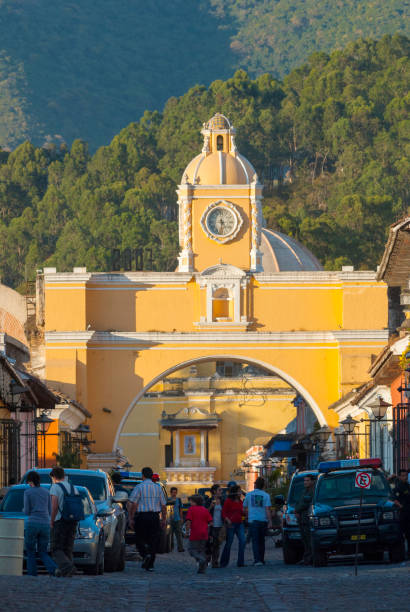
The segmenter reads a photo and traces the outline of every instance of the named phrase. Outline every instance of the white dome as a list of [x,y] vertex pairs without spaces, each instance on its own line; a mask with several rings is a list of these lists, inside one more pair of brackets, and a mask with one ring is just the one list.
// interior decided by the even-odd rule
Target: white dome
[[262,265],[264,273],[268,274],[272,273],[288,271],[314,271],[323,270],[322,266],[315,256],[307,249],[302,245],[292,238],[279,232],[263,228],[261,239]]

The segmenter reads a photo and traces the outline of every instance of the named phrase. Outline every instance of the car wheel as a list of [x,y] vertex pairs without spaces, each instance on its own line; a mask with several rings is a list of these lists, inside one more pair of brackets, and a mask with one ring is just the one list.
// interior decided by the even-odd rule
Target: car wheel
[[402,541],[397,543],[389,548],[389,559],[391,563],[399,563],[404,561],[405,559],[405,545],[403,539]]
[[121,538],[118,529],[115,533],[112,545],[110,549],[105,550],[104,569],[107,572],[112,572],[116,571],[119,564],[121,551]]
[[100,536],[96,557],[95,563],[91,566],[87,566],[83,568],[84,573],[88,575],[99,575],[103,574],[104,568],[104,538]]
[[119,561],[117,567],[117,571],[124,571],[125,567],[125,558],[126,550],[125,541],[123,541],[120,552]]
[[286,539],[283,542],[283,559],[285,564],[296,564],[302,559],[303,555],[303,549],[299,547],[292,547]]

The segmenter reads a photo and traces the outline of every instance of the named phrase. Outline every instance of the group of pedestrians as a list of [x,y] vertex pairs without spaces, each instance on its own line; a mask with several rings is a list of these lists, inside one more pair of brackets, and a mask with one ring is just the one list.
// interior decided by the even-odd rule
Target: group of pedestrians
[[[265,565],[265,537],[267,528],[272,528],[271,503],[270,496],[264,491],[265,483],[264,478],[256,478],[254,490],[247,493],[243,502],[241,489],[236,483],[232,483],[224,500],[222,488],[216,484],[211,488],[211,497],[206,500],[200,495],[190,496],[191,505],[186,514],[186,532],[189,537],[189,553],[198,563],[198,573],[204,573],[209,563],[215,568],[228,566],[230,560],[231,548],[236,535],[238,542],[238,550],[237,567],[244,567],[245,537],[245,521],[249,524],[255,566]],[[153,472],[151,468],[145,466],[142,470],[142,482],[135,486],[130,496],[128,506],[129,524],[135,531],[137,549],[142,559],[142,568],[148,571],[153,571],[161,530],[165,529],[167,520],[166,507],[167,502],[162,486],[152,480]],[[182,533],[183,517],[183,506],[176,487],[170,489],[170,501],[174,502],[170,521],[172,539],[176,538],[178,552],[184,552]],[[225,544],[220,555],[220,546],[225,539]]]
[[[24,514],[28,516],[25,531],[25,547],[27,555],[27,575],[37,576],[37,567],[36,556],[37,552],[50,576],[61,577],[71,577],[76,572],[73,560],[73,549],[75,536],[78,524],[77,520],[69,520],[64,514],[65,497],[72,494],[78,495],[78,490],[65,480],[64,468],[54,467],[50,474],[53,483],[49,490],[40,486],[40,475],[35,471],[28,472],[27,481],[29,486],[24,493]],[[51,556],[47,553],[51,538]]]
[[[248,522],[251,538],[255,566],[265,565],[265,537],[267,528],[272,528],[271,505],[270,497],[264,490],[265,482],[263,478],[256,478],[254,490],[247,493],[242,502],[242,492],[239,486],[235,484],[230,487],[226,501],[222,500],[222,488],[218,485],[214,485],[211,490],[212,496],[205,508],[203,498],[199,494],[191,497],[191,504],[186,517],[189,536],[189,553],[198,561],[198,573],[205,573],[208,563],[212,562],[212,567],[226,568],[229,564],[232,545],[236,535],[238,546],[237,567],[245,567],[244,555],[246,542],[245,535],[245,521]],[[223,529],[225,529],[225,544],[219,559],[219,551]]]

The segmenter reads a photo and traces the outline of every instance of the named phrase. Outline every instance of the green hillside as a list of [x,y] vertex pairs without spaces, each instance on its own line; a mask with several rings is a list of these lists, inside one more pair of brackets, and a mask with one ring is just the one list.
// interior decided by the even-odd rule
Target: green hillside
[[384,34],[409,33],[410,4],[408,0],[261,0],[209,0],[218,18],[234,22],[237,29],[230,47],[237,53],[239,65],[255,75],[268,70],[276,77],[282,77],[289,73],[291,69],[303,62],[307,56],[316,51],[329,51],[342,48],[350,41],[360,38],[379,38]]
[[117,132],[132,121],[138,120],[145,109],[161,110],[169,96],[178,96],[196,83],[207,85],[215,79],[227,79],[237,68],[244,68],[253,78],[268,71],[280,79],[315,51],[327,51],[345,46],[347,42],[362,36],[378,38],[385,34],[408,31],[409,4],[408,0],[274,0],[161,0],[155,2],[99,0],[0,0],[0,146],[13,148],[27,138],[38,146],[47,140],[72,142],[76,137],[89,141],[91,150],[110,141]]
[[[251,160],[265,185],[264,215],[268,226],[294,236],[315,253],[327,269],[340,269],[341,264],[354,264],[357,268],[374,269],[383,251],[389,224],[408,210],[410,163],[410,96],[407,86],[410,80],[409,39],[400,36],[386,37],[379,41],[360,40],[329,56],[323,53],[313,54],[307,64],[293,70],[282,84],[266,73],[253,81],[244,71],[238,71],[231,79],[214,81],[209,88],[197,85],[181,97],[169,99],[163,113],[147,111],[139,122],[132,123],[121,131],[108,146],[99,148],[92,157],[85,142],[76,139],[69,151],[65,146],[35,147],[26,141],[12,152],[0,152],[0,276],[3,282],[17,287],[44,265],[55,265],[61,272],[84,264],[91,270],[112,270],[113,249],[144,249],[146,269],[175,270],[178,249],[176,188],[185,166],[201,147],[200,125],[218,111],[230,117],[237,129],[239,150]],[[286,172],[291,182],[280,180]]]

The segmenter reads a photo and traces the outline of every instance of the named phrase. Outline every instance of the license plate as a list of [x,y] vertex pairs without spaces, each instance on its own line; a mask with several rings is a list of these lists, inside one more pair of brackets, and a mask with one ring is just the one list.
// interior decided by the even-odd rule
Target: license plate
[[351,538],[352,541],[358,541],[360,536],[360,539],[361,540],[366,540],[366,534],[361,534],[359,535],[361,536],[356,535],[352,535]]

